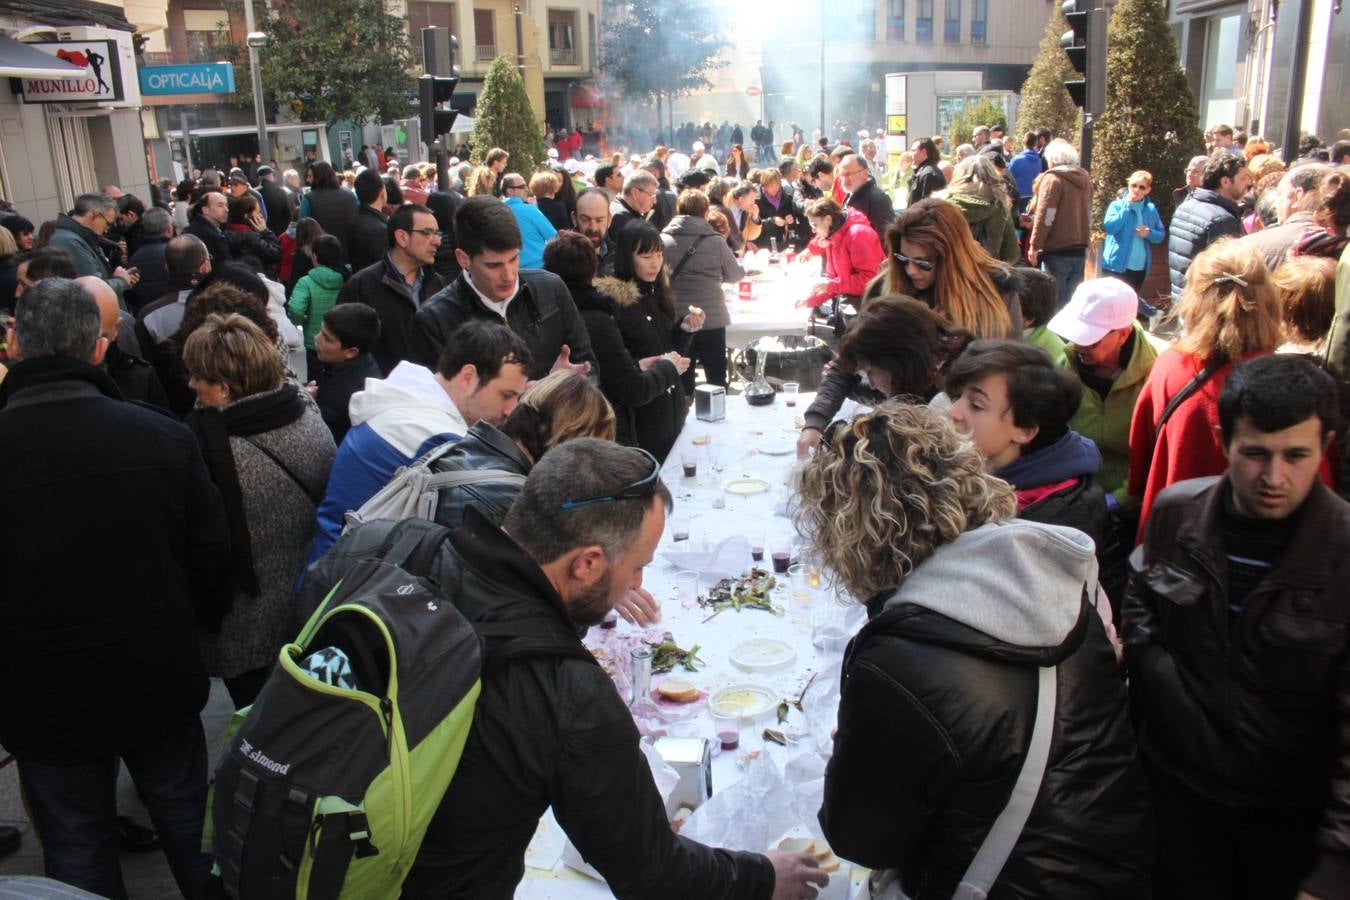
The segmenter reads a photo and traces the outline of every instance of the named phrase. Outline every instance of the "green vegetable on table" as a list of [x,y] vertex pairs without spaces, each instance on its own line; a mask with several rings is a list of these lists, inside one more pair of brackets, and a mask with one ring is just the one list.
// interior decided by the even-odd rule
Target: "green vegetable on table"
[[664,632],[662,641],[652,645],[652,657],[651,668],[653,673],[670,673],[678,664],[690,672],[697,672],[699,666],[706,663],[698,656],[699,644],[687,650],[679,648],[670,632]]
[[773,603],[769,594],[777,584],[777,579],[765,570],[753,567],[748,574],[736,579],[723,579],[713,586],[706,597],[700,597],[699,602],[702,607],[712,609],[716,613],[728,609],[738,612],[744,609],[753,609],[767,611],[780,616],[785,612],[782,606]]

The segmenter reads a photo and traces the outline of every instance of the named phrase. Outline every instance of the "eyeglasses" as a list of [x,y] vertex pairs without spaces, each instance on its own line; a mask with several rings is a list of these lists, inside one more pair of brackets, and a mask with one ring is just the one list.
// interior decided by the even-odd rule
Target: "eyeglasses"
[[1127,186],[1132,189],[1145,190],[1151,186],[1146,184],[1140,183],[1131,183]]
[[586,498],[564,501],[560,508],[564,510],[572,510],[592,504],[632,499],[649,499],[655,495],[656,484],[659,480],[660,464],[652,454],[641,448],[629,448],[645,457],[652,465],[652,471],[642,479],[616,491]]
[[421,228],[419,229],[410,229],[411,233],[417,234],[432,239],[441,239],[444,234],[442,231],[432,228]]
[[900,253],[895,253],[892,257],[903,267],[912,264],[923,272],[931,272],[934,268],[934,263],[928,260],[913,258]]

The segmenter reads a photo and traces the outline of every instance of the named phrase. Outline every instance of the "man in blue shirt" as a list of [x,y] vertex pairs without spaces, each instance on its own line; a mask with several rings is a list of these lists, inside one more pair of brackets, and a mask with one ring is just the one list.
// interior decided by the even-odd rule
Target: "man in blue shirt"
[[1037,152],[1038,136],[1036,132],[1028,132],[1024,138],[1024,150],[1012,158],[1008,165],[1008,169],[1016,182],[1019,194],[1018,214],[1024,211],[1033,193],[1033,186],[1035,179],[1042,171],[1041,155]]
[[520,268],[537,269],[543,268],[543,250],[546,243],[556,235],[556,230],[539,209],[525,200],[528,188],[525,178],[517,173],[509,173],[503,177],[502,190],[504,201],[515,216],[520,229],[522,240]]

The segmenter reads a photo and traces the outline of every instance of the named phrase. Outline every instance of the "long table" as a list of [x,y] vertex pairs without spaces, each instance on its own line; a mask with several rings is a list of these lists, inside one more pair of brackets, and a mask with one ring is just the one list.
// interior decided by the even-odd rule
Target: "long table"
[[812,286],[822,280],[819,257],[814,257],[808,262],[797,261],[769,266],[766,251],[761,251],[753,264],[760,272],[746,277],[753,285],[754,297],[748,300],[740,299],[738,284],[725,285],[723,289],[732,323],[727,327],[727,343],[729,348],[739,348],[755,338],[783,334],[806,333],[809,310],[795,305],[810,294]]
[[[711,618],[704,607],[682,605],[676,594],[676,573],[682,569],[668,558],[702,542],[713,545],[729,538],[766,539],[763,567],[770,570],[772,547],[798,541],[784,509],[796,460],[794,451],[801,415],[814,396],[803,393],[794,408],[787,407],[781,394],[770,407],[750,407],[742,397],[728,397],[725,420],[705,423],[691,416],[661,473],[676,502],[653,564],[644,573],[644,584],[663,605],[659,631],[669,631],[681,648],[697,646],[705,665],[694,673],[677,669],[670,675],[693,683],[708,695],[732,684],[752,683],[766,687],[783,699],[797,698],[805,684],[827,684],[838,676],[844,641],[834,629],[856,630],[863,617],[859,607],[841,605],[825,580],[807,606],[793,605],[790,589],[775,590],[774,600],[786,609],[782,616],[756,610],[724,611]],[[786,724],[779,724],[775,715],[743,726],[740,749],[720,752],[705,700],[691,719],[671,724],[673,735],[707,737],[715,748],[712,766],[714,795],[742,779],[751,753],[768,753],[780,770],[811,742],[826,747],[833,723],[833,708],[828,725],[816,721],[814,733],[801,733],[811,725],[794,710]],[[553,859],[560,834],[548,815],[527,859],[526,875],[515,896],[522,899],[610,897],[607,887]],[[737,668],[730,660],[732,648],[751,638],[779,638],[794,648],[796,660],[777,671],[749,672]],[[621,620],[613,630],[592,629],[585,640],[589,647],[610,647],[633,640],[640,629]],[[766,481],[769,489],[745,496],[726,492],[725,483],[745,477]],[[786,748],[762,737],[765,727],[798,733],[797,739]],[[698,476],[684,477],[681,455],[691,451],[697,460]],[[753,565],[748,553],[731,561],[742,571]],[[674,541],[675,527],[688,529],[688,541]],[[701,578],[699,591],[705,594],[714,579]],[[849,877],[847,862],[836,879]]]

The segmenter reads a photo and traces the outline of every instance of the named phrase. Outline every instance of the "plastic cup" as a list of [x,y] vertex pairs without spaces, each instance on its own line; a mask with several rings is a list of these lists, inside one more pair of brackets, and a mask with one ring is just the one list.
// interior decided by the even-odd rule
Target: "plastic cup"
[[677,542],[688,541],[690,534],[690,518],[688,514],[683,512],[673,512],[669,519],[669,524],[673,541]]
[[789,572],[793,548],[791,538],[784,536],[778,536],[770,542],[770,551],[774,574],[784,575]]
[[683,604],[697,603],[700,573],[692,570],[685,570],[677,573],[675,578],[678,600]]
[[734,750],[738,748],[741,735],[741,709],[737,704],[719,703],[711,706],[710,711],[714,724],[714,734],[719,743],[722,750]]
[[799,383],[793,382],[785,382],[782,386],[782,393],[787,407],[795,407],[799,392]]
[[680,451],[680,457],[683,470],[683,476],[686,478],[694,478],[697,476],[698,460],[698,454],[695,448],[685,448]]
[[813,603],[814,597],[814,590],[811,580],[811,567],[804,564],[794,564],[789,567],[788,573],[790,586],[791,608],[796,612],[807,612]]

